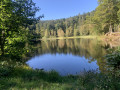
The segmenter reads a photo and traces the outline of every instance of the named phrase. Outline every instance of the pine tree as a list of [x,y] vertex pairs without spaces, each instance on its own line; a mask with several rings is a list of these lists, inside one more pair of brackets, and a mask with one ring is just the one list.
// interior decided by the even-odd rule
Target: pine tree
[[118,24],[118,17],[117,13],[119,9],[118,10],[117,4],[117,0],[97,0],[99,1],[99,5],[96,10],[94,17],[94,19],[95,23],[99,26],[101,26],[100,30],[101,28],[104,32],[108,32],[109,29],[109,33],[110,32],[114,31],[114,25],[117,24]]

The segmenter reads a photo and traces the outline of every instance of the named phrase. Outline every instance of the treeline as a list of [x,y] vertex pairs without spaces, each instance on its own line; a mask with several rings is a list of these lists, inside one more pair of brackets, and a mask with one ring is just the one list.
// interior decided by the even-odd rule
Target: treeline
[[39,21],[39,23],[29,26],[29,29],[33,31],[31,32],[37,36],[46,37],[44,38],[55,37],[68,37],[75,36],[92,35],[103,35],[109,32],[112,32],[119,31],[120,29],[119,25],[120,21],[120,1],[118,0],[98,0],[99,5],[98,6],[94,11],[87,13],[86,13],[82,15],[80,14],[76,16],[65,19],[52,20],[46,21]]
[[87,21],[85,20],[89,20],[87,19],[90,18],[91,18],[91,19],[90,23],[91,21],[92,22],[92,17],[94,15],[94,11],[90,13],[86,13],[82,15],[79,14],[79,15],[65,19],[66,18],[62,19],[55,20],[43,21],[39,21],[39,23],[29,26],[29,29],[33,31],[33,35],[35,32],[37,35],[41,35],[41,37],[46,37],[44,38],[53,37],[66,37],[64,36],[69,37],[74,36],[85,35],[94,34],[92,33],[91,32],[91,28],[93,27],[92,25],[94,25],[91,22],[91,25],[85,22]]

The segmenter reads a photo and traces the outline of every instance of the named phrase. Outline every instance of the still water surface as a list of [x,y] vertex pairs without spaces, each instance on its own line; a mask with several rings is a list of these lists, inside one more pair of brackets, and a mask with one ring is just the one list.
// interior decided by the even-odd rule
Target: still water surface
[[70,74],[74,75],[83,73],[85,71],[96,70],[101,71],[105,71],[105,60],[102,58],[107,54],[107,50],[109,47],[109,45],[107,45],[103,42],[99,41],[95,39],[67,39],[65,40],[54,40],[42,41],[42,42],[37,44],[36,47],[37,52],[31,59],[26,62],[31,68],[36,69],[43,69],[45,71],[49,71],[53,70],[57,71],[60,75],[66,75]]

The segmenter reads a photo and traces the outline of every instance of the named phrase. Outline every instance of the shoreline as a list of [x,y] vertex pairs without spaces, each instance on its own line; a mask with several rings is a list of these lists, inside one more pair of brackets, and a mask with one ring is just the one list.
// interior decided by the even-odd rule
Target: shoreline
[[61,37],[49,38],[43,38],[39,40],[44,40],[42,41],[47,40],[51,40],[64,39],[78,39],[76,38],[80,39],[79,38],[91,39],[95,38],[101,40],[105,38],[105,36],[77,36],[73,37]]
[[100,41],[102,41],[106,43],[106,45],[109,44],[111,48],[120,46],[120,36],[114,36],[116,35],[112,36],[114,35],[105,36],[107,35],[104,35],[100,36],[83,36],[69,37],[63,37],[49,38],[44,38],[40,39],[41,41],[52,40],[56,40],[69,39],[96,39]]

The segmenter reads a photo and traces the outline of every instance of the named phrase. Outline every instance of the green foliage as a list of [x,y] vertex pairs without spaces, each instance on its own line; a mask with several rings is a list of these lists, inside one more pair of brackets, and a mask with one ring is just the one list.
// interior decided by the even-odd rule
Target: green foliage
[[[46,72],[39,70],[33,70],[29,68],[28,68],[24,65],[20,65],[13,68],[4,67],[3,71],[2,72],[2,76],[0,73],[0,89],[24,89],[28,90],[33,89],[37,90],[38,89],[45,90],[49,89],[50,90],[56,89],[58,90],[78,89],[86,89],[91,90],[95,89],[100,90],[102,89],[107,90],[112,90],[116,89],[119,90],[120,88],[120,83],[119,85],[120,80],[119,77],[115,77],[107,74],[107,75],[100,73],[95,73],[94,71],[86,72],[82,75],[72,76],[73,75],[65,76],[61,76],[56,72],[54,71]],[[1,67],[0,69],[1,71]]]
[[[118,26],[119,22],[117,13],[119,9],[117,5],[117,3],[120,1],[114,0],[100,0],[99,3],[99,5],[96,9],[96,11],[94,17],[94,21],[97,25],[99,31],[100,30],[102,32],[107,33],[109,31],[110,32],[114,31],[115,25],[116,23]],[[98,27],[102,26],[101,27],[101,28]]]
[[24,27],[26,28],[28,25],[33,23],[33,21],[34,23],[36,19],[34,18],[35,14],[38,10],[38,9],[32,1],[33,0],[1,0],[0,3],[0,45],[2,53],[4,54],[4,47],[8,41],[10,37],[11,38],[14,38],[19,35],[19,36],[21,35],[22,37],[24,33],[20,33],[23,31],[21,31],[23,28]]
[[107,65],[111,68],[109,70],[115,74],[119,76],[120,74],[120,50],[117,50],[112,53],[107,55],[106,54]]
[[120,60],[120,50],[116,50],[118,51],[115,51],[111,54],[106,55],[106,60],[107,58],[108,62],[110,62],[110,65],[118,67]]

